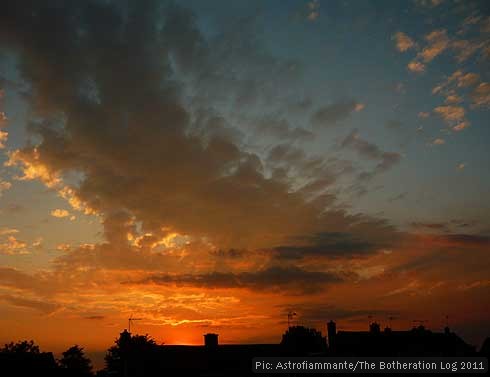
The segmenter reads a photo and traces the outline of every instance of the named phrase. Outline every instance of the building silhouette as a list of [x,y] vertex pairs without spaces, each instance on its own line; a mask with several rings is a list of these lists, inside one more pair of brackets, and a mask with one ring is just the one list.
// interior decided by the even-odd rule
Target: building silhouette
[[[251,364],[253,357],[307,356],[479,356],[490,356],[490,337],[485,340],[479,353],[447,327],[441,332],[434,332],[421,325],[405,331],[396,331],[388,327],[381,330],[381,325],[376,322],[370,323],[366,331],[338,331],[336,323],[332,320],[327,323],[327,338],[320,331],[302,326],[291,326],[283,333],[281,343],[271,344],[218,344],[219,335],[215,333],[204,334],[203,344],[198,346],[170,345],[157,344],[147,335],[133,335],[125,329],[113,345],[107,352],[105,369],[97,373],[97,377],[125,377],[168,376],[254,376]],[[39,351],[33,347],[36,352],[15,351],[6,348],[0,354],[0,376],[73,376],[57,364],[52,353]]]
[[[405,331],[395,331],[388,327],[382,330],[380,323],[372,322],[366,331],[337,331],[337,324],[330,320],[327,324],[328,343],[320,331],[302,326],[291,326],[285,331],[279,344],[218,344],[218,334],[212,333],[204,334],[204,344],[199,346],[175,345],[153,345],[150,350],[134,357],[130,348],[125,350],[128,359],[126,366],[128,372],[125,376],[181,375],[192,376],[252,376],[251,361],[255,357],[300,356],[477,356],[475,349],[446,327],[443,332],[434,332],[421,325]],[[118,342],[120,346],[133,344],[131,334],[123,332]],[[146,374],[139,374],[141,368],[134,365],[143,365]],[[485,350],[490,347],[490,340],[484,343]]]
[[474,347],[469,345],[447,327],[441,332],[433,332],[420,325],[407,331],[395,331],[388,327],[381,331],[381,327],[379,323],[375,322],[370,323],[368,331],[336,331],[335,323],[332,321],[327,324],[329,340],[329,354],[335,355],[352,356],[468,356],[475,355],[476,351]]
[[204,339],[205,347],[209,349],[214,349],[218,347],[218,334],[212,333],[208,333],[204,335]]

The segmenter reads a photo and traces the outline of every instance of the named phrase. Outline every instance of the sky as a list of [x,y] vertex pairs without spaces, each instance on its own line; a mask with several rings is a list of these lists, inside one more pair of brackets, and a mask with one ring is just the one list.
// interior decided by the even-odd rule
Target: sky
[[221,343],[279,342],[291,310],[297,313],[293,322],[324,331],[327,320],[335,320],[340,330],[366,330],[371,319],[401,331],[421,322],[436,332],[447,324],[477,348],[490,332],[490,176],[488,166],[490,159],[490,6],[488,2],[445,0],[389,1],[108,1],[5,1],[1,4],[0,25],[0,342],[33,338],[41,347],[59,352],[76,343],[91,352],[106,350],[125,327],[130,316],[141,318],[131,328],[167,344],[202,344],[203,333],[219,332]]

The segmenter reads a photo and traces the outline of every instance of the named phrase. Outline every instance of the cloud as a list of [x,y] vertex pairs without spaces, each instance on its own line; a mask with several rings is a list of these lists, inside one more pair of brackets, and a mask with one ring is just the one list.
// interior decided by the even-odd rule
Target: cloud
[[320,9],[320,5],[319,0],[312,0],[307,4],[308,8],[308,12],[307,19],[310,21],[314,21],[318,18],[320,14],[319,9]]
[[24,308],[33,309],[41,312],[45,314],[49,314],[52,313],[58,309],[58,305],[54,303],[33,299],[29,299],[24,297],[19,297],[3,294],[5,295],[0,295],[0,300],[6,302],[11,305]]
[[446,246],[455,247],[473,247],[490,246],[490,237],[482,235],[468,234],[447,234],[449,235],[439,236],[435,238],[435,242],[442,244]]
[[414,61],[409,62],[409,63],[407,66],[408,70],[412,71],[410,72],[421,73],[425,71],[425,65],[422,63],[414,60]]
[[401,155],[396,152],[387,152],[383,151],[375,144],[369,142],[361,138],[357,130],[353,130],[340,144],[344,148],[348,147],[356,151],[361,156],[369,159],[378,161],[374,171],[370,173],[364,173],[362,176],[366,179],[370,179],[376,174],[384,172],[390,169],[398,163],[401,159]]
[[344,280],[345,276],[342,274],[330,272],[308,271],[295,267],[271,267],[266,269],[254,272],[228,273],[215,272],[207,274],[190,274],[184,275],[154,274],[138,281],[126,282],[126,284],[150,284],[186,286],[212,288],[216,289],[239,288],[258,290],[283,291],[285,294],[289,290],[296,292],[316,292],[333,283],[338,283]]
[[466,17],[463,22],[463,25],[474,25],[479,23],[482,17],[480,14],[479,16],[477,12]]
[[480,50],[484,48],[487,42],[480,42],[464,40],[456,40],[451,42],[451,48],[456,51],[456,60],[458,63],[462,63],[468,59]]
[[7,267],[0,267],[0,286],[9,287],[17,289],[25,290],[29,290],[39,286],[39,282],[36,278],[31,276],[16,269]]
[[388,199],[390,201],[388,202],[393,202],[401,200],[406,198],[408,194],[407,192],[403,192]]
[[445,103],[450,105],[454,105],[462,102],[464,100],[456,94],[454,93],[450,93],[452,94],[448,94],[445,100]]
[[[89,209],[103,218],[122,210],[131,214],[146,232],[157,234],[164,228],[197,238],[206,237],[219,248],[248,248],[272,246],[289,234],[304,234],[308,228],[315,232],[332,223],[331,218],[346,215],[336,212],[331,214],[317,203],[308,203],[301,192],[292,192],[289,183],[265,176],[263,163],[258,156],[243,149],[226,135],[206,132],[196,134],[193,121],[196,109],[181,98],[181,90],[174,76],[188,78],[201,77],[200,86],[211,75],[220,74],[212,70],[208,72],[209,54],[226,53],[229,49],[213,40],[216,50],[209,50],[192,17],[179,7],[155,7],[150,3],[126,11],[134,13],[131,19],[134,23],[126,25],[118,7],[100,5],[85,9],[87,5],[71,3],[60,9],[56,19],[62,19],[72,12],[85,15],[72,24],[57,24],[52,13],[40,10],[47,6],[38,3],[40,18],[32,30],[31,11],[18,13],[7,6],[2,10],[2,18],[13,18],[16,29],[7,35],[11,40],[10,46],[20,52],[21,74],[27,78],[33,77],[31,103],[33,114],[44,119],[33,124],[31,130],[41,141],[37,146],[27,146],[10,154],[9,167],[17,166],[23,172],[19,179],[28,180],[38,179],[68,200],[75,210]],[[331,123],[339,122],[360,107],[356,101],[346,101],[320,109],[315,119]],[[36,45],[37,39],[50,38],[49,28],[53,25],[57,27],[57,42],[38,49],[25,49],[25,44]],[[64,175],[74,173],[81,177],[78,185],[69,185],[64,182]],[[66,122],[60,127],[53,125],[49,118],[60,113],[65,114]],[[117,57],[121,50],[110,42],[111,38],[121,40],[123,44],[124,63]],[[88,76],[97,98],[79,89],[87,85]],[[219,117],[208,116],[203,131],[209,130]],[[97,22],[100,12],[107,12],[111,22]],[[164,33],[148,25],[160,25],[160,19],[166,20]],[[235,85],[222,90],[239,90],[241,86]],[[279,68],[276,63],[266,61],[267,66]],[[176,34],[187,43],[173,39]],[[106,34],[107,39],[99,39],[100,33]],[[61,54],[65,59],[54,59]],[[65,46],[72,46],[67,53]],[[77,33],[82,28],[86,33]]]
[[435,30],[425,36],[425,40],[426,40],[428,44],[422,51],[418,53],[417,57],[421,59],[426,63],[430,62],[436,57],[442,53],[449,45],[449,39],[447,33],[445,29],[438,29],[440,30]]
[[27,247],[27,243],[21,240],[18,240],[14,235],[8,235],[5,240],[0,241],[0,254],[7,255],[22,255],[29,254]]
[[450,124],[463,121],[465,117],[465,109],[461,106],[446,105],[448,106],[441,106],[434,108],[434,112],[442,118],[448,123]]
[[[5,113],[5,112],[0,111],[0,128],[2,128],[6,126],[8,121],[8,119]],[[1,96],[0,98],[1,100]]]
[[365,108],[365,104],[361,103],[357,103],[354,109],[355,112],[359,112],[363,110]]
[[329,304],[309,303],[311,304],[302,304],[299,308],[295,308],[298,314],[300,321],[304,321],[321,322],[325,323],[330,320],[334,320],[334,321],[351,319],[362,318],[363,320],[369,316],[375,316],[384,317],[398,315],[398,311],[388,310],[383,310],[371,308],[372,309],[362,309],[344,308]]
[[4,192],[10,189],[12,185],[11,184],[10,182],[6,181],[4,181],[0,180],[0,197],[2,196],[3,192]]
[[457,88],[464,88],[476,85],[480,79],[479,75],[471,72],[465,73],[459,69],[452,74],[447,79],[447,80],[441,83],[435,87],[432,91],[433,94],[444,93],[448,91],[447,87],[455,86],[454,89],[449,89],[449,93],[453,90]]
[[479,74],[473,73],[465,73],[467,74],[458,75],[457,78],[458,83],[457,86],[460,87],[466,87],[473,86],[477,84],[480,78]]
[[2,227],[1,229],[0,227],[0,236],[9,235],[19,233],[19,229],[9,228]]
[[263,138],[265,136],[270,136],[282,140],[299,141],[303,141],[310,140],[314,138],[314,134],[312,132],[301,127],[291,127],[288,121],[284,119],[278,119],[271,117],[267,117],[269,118],[264,118],[254,123],[253,127],[257,137]]
[[457,165],[457,169],[459,170],[463,170],[466,166],[466,164],[464,163],[460,163]]
[[62,218],[67,217],[70,215],[68,211],[63,209],[55,209],[50,212],[52,217]]
[[438,6],[444,2],[444,0],[414,0],[415,4],[418,6],[426,8],[433,8]]
[[469,127],[470,125],[471,124],[467,121],[463,121],[459,123],[452,127],[452,130],[458,132],[463,130]]
[[71,249],[71,245],[66,243],[61,243],[63,244],[58,244],[56,248],[56,250],[66,252],[70,250]]
[[[424,39],[426,43],[425,47],[421,50],[418,49],[418,45],[411,41],[406,45],[419,50],[415,58],[408,64],[407,68],[411,71],[417,73],[421,73],[425,71],[426,65],[447,50],[450,50],[454,52],[456,61],[462,63],[480,51],[483,57],[488,46],[488,42],[478,38],[474,40],[458,39],[460,40],[451,40],[447,34],[446,29],[437,29],[425,35]],[[467,79],[475,79],[469,77]]]
[[409,36],[402,32],[398,32],[393,35],[392,39],[394,39],[396,43],[396,47],[400,52],[404,52],[410,49],[415,47],[415,43],[414,42]]
[[413,228],[418,229],[434,231],[444,231],[448,230],[447,224],[445,223],[435,223],[417,222],[413,222],[410,224]]
[[84,319],[91,320],[102,320],[106,318],[105,316],[101,315],[91,315],[93,316],[88,316],[84,317]]
[[[140,4],[65,2],[54,11],[45,3],[35,1],[27,11],[11,2],[1,6],[0,25],[13,25],[8,31],[0,26],[0,40],[6,41],[18,58],[20,75],[32,88],[26,97],[33,120],[29,130],[35,143],[10,152],[8,166],[21,170],[17,179],[41,181],[71,205],[74,211],[95,213],[103,228],[102,242],[63,248],[53,263],[54,274],[26,276],[17,271],[0,277],[12,289],[20,289],[16,280],[41,292],[56,288],[77,290],[85,284],[99,288],[125,274],[125,279],[151,273],[152,278],[171,285],[241,288],[257,291],[267,288],[305,293],[343,280],[343,274],[289,266],[290,261],[275,258],[273,248],[279,245],[294,246],[290,238],[327,233],[347,234],[346,239],[322,245],[338,248],[332,254],[345,252],[350,239],[353,253],[368,254],[368,245],[391,245],[399,234],[380,219],[334,207],[335,195],[324,191],[338,176],[351,167],[347,161],[311,156],[290,141],[310,137],[310,131],[280,121],[281,117],[263,127],[273,134],[282,134],[284,139],[279,145],[266,145],[264,156],[254,153],[233,131],[257,103],[275,112],[274,98],[279,98],[282,107],[298,95],[275,95],[295,80],[290,64],[271,56],[255,45],[255,35],[243,34],[241,22],[234,31],[208,39],[200,32],[194,15],[177,5],[168,8],[156,2],[144,2]],[[365,106],[351,99],[321,107],[312,118],[321,127],[337,124]],[[398,161],[398,154],[381,151],[375,161],[377,171],[384,171]],[[242,257],[212,255],[211,250],[245,250]],[[169,246],[162,240],[175,233],[183,240],[181,244]],[[230,102],[232,117],[219,106]],[[301,179],[293,183],[289,173],[296,173]],[[265,268],[271,260],[279,266]]]
[[445,144],[445,140],[441,138],[437,138],[433,140],[432,144],[435,145],[441,145]]
[[[410,249],[415,252],[407,251],[411,256],[386,269],[387,276],[401,275],[404,282],[408,277],[417,284],[412,291],[415,295],[416,289],[420,292],[430,291],[434,287],[443,284],[447,287],[445,290],[448,297],[454,297],[455,288],[463,284],[468,284],[477,280],[486,279],[489,265],[486,255],[490,242],[488,236],[475,234],[456,233],[442,234],[434,234],[428,229],[424,233],[412,238]],[[446,222],[449,232],[453,226],[453,221]]]
[[[445,104],[448,106],[440,106],[435,108],[434,112],[440,116],[453,131],[459,132],[469,127],[470,123],[465,117],[466,113],[464,107],[458,104],[465,101],[463,95],[467,95],[464,90],[462,96],[461,93],[462,90],[473,87],[478,84],[480,77],[478,74],[470,72],[466,73],[459,69],[458,69],[443,82],[434,87],[431,94],[439,94],[445,96]],[[478,86],[469,94],[473,102],[472,107],[479,107],[475,103],[475,99],[474,94],[479,86]]]
[[[0,111],[0,149],[4,149],[8,140],[8,135],[9,135],[7,131],[3,130],[7,125],[8,123],[8,119],[5,113],[6,112]],[[0,101],[2,101],[5,93],[3,89],[0,88]],[[0,189],[0,197],[1,195],[1,187]],[[0,79],[0,83],[1,85],[1,81]]]
[[474,89],[470,96],[473,102],[473,106],[475,107],[488,108],[490,107],[490,83],[484,82],[482,82]]
[[353,112],[357,112],[361,111],[364,107],[364,105],[353,100],[348,100],[326,105],[320,108],[312,115],[311,119],[311,123],[316,127],[327,127],[335,125],[339,122],[349,117]]
[[296,237],[296,244],[276,246],[272,250],[277,258],[289,260],[300,259],[311,257],[318,258],[324,257],[327,258],[349,258],[363,256],[375,253],[383,247],[383,243],[376,243],[380,240],[373,241],[368,238],[364,239],[359,239],[356,235],[345,233],[334,233],[324,232],[312,236]]
[[430,113],[428,112],[419,112],[418,115],[418,117],[424,119],[429,117],[430,115]]
[[8,140],[8,132],[6,131],[0,130],[0,149],[1,149],[5,148],[7,140]]
[[482,22],[480,31],[483,33],[490,33],[490,16],[487,16]]

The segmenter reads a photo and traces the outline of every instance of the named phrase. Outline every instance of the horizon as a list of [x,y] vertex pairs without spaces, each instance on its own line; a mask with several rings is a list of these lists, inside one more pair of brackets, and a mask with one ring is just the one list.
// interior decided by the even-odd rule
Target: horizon
[[[78,343],[72,344],[61,350],[54,351],[49,349],[44,349],[35,340],[34,343],[40,346],[40,352],[52,352],[56,360],[59,360],[65,350],[74,345],[80,346],[85,350],[85,354],[89,359],[95,371],[103,370],[106,366],[105,357],[109,348],[115,344],[114,342],[107,346],[106,349],[100,350],[93,350],[87,351],[83,345]],[[374,320],[367,324],[378,323],[381,327],[383,333],[389,328],[392,332],[408,332],[421,326],[430,332],[437,333],[437,329],[433,329],[429,327],[424,326],[423,321],[412,321],[413,323],[412,328],[402,329],[394,329],[388,326],[383,330],[382,323],[379,323]],[[173,346],[196,347],[206,348],[205,343],[202,338],[201,343],[184,343],[180,342],[170,343],[160,342],[152,337],[151,334],[146,333],[146,336],[155,341],[158,346]],[[233,342],[227,342],[225,337],[224,343],[221,338],[218,340],[219,346],[228,346],[265,345],[277,345],[281,343],[280,341],[274,342],[239,343]],[[339,332],[371,332],[370,328],[355,330],[350,330],[340,327],[336,330]],[[323,332],[323,329],[314,328],[318,331],[326,341],[328,338],[327,331]],[[285,331],[282,336],[290,329],[296,327],[306,327],[300,324],[291,324]],[[470,344],[472,346],[478,351],[482,349],[483,344],[478,345]],[[134,336],[139,336],[144,334],[128,332]],[[449,328],[450,332],[458,335],[456,332]],[[440,333],[444,332],[447,328],[441,329]],[[127,331],[126,327],[120,334]],[[20,341],[33,339],[21,339]],[[485,338],[488,342],[489,337]],[[203,337],[208,334],[202,334]],[[329,339],[327,343],[331,343]]]
[[490,147],[490,7],[487,1],[426,0],[394,1],[257,0],[240,2],[185,0],[118,1],[90,0],[82,3],[55,1],[5,0],[0,9],[0,343],[33,338],[43,348],[60,351],[79,343],[89,353],[107,349],[131,316],[142,319],[130,324],[134,332],[151,334],[156,342],[202,344],[202,333],[218,333],[222,344],[270,343],[281,336],[293,311],[293,322],[322,330],[330,318],[347,330],[362,330],[371,319],[396,329],[409,329],[416,319],[435,331],[446,326],[477,348],[490,333]]

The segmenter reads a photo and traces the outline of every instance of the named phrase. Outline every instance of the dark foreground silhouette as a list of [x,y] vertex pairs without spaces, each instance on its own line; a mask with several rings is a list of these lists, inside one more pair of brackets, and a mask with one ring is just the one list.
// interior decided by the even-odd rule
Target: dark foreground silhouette
[[36,376],[105,377],[188,376],[252,376],[252,359],[256,357],[293,356],[483,356],[490,357],[490,338],[486,339],[479,352],[447,328],[441,333],[431,331],[421,326],[405,331],[392,331],[389,327],[381,331],[379,324],[372,323],[368,331],[336,331],[336,324],[331,321],[327,324],[328,340],[319,331],[301,326],[292,326],[284,333],[280,344],[263,344],[219,345],[217,334],[206,334],[204,346],[159,345],[147,335],[132,335],[125,329],[106,354],[104,369],[94,374],[90,360],[86,357],[82,348],[76,345],[64,352],[59,360],[55,360],[51,352],[41,352],[33,341],[11,343],[0,349],[0,376]]

